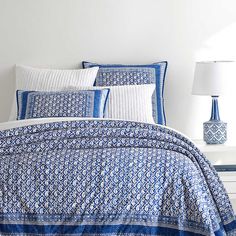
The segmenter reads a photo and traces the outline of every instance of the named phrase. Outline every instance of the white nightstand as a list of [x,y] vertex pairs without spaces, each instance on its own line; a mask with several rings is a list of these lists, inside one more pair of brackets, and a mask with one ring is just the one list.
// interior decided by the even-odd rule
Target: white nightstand
[[236,213],[236,145],[234,146],[226,145],[228,144],[222,145],[206,145],[204,141],[200,140],[193,140],[193,141],[197,146],[205,155],[215,167],[221,179],[222,180],[231,200],[231,202],[233,206]]

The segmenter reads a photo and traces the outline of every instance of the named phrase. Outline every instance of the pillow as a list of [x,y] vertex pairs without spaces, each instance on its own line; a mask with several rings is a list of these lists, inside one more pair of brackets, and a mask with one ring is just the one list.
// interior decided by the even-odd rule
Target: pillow
[[150,84],[148,85],[141,85],[119,86],[115,86],[109,87],[110,91],[109,98],[108,96],[107,110],[105,114],[105,118],[119,119],[151,123],[155,123],[152,114],[152,95],[155,90],[155,84]]
[[167,67],[167,62],[165,61],[152,64],[144,65],[132,65],[110,64],[99,64],[87,62],[82,62],[84,68],[90,68],[99,66],[99,70],[96,79],[95,86],[107,86],[128,85],[149,84],[156,83],[156,91],[153,95],[153,116],[156,123],[164,125],[166,124],[166,121],[164,109],[164,101],[163,96],[164,88],[164,84]]
[[[93,86],[99,68],[95,67],[87,69],[67,70],[45,69],[40,69],[24,66],[16,65],[16,90],[22,90],[45,91],[58,91],[69,88],[67,87]],[[11,114],[9,120],[16,120],[16,108],[15,97],[12,106]]]
[[43,118],[50,117],[90,117],[103,118],[107,99],[109,93],[109,89],[102,89],[100,90],[91,90],[71,91],[49,92],[27,91],[23,91],[19,90],[16,92],[17,96],[17,119]]

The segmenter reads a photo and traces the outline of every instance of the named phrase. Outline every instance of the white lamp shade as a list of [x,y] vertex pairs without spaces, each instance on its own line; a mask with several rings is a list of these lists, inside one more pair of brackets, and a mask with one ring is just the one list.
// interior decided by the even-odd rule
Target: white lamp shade
[[224,90],[228,74],[229,64],[232,64],[228,61],[211,61],[209,62],[198,62],[196,63],[194,79],[192,91],[192,94],[199,95],[204,95],[217,96],[221,95]]

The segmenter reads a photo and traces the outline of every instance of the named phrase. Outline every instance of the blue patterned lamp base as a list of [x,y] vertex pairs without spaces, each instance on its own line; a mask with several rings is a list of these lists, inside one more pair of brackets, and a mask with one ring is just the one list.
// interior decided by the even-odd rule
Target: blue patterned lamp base
[[203,123],[204,133],[204,141],[208,144],[222,144],[226,142],[227,138],[227,123],[220,121],[208,121]]

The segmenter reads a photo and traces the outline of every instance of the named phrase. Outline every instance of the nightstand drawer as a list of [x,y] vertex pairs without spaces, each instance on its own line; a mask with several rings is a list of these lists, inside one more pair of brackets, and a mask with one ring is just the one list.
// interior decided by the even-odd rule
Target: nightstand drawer
[[236,213],[236,194],[229,194],[229,197],[232,205],[235,213]]
[[224,185],[226,189],[227,193],[231,194],[235,194],[236,196],[236,182],[223,182]]
[[220,178],[222,181],[226,189],[229,194],[236,194],[236,172],[220,172],[218,173],[220,177]]
[[235,170],[234,172],[230,172],[231,171],[227,172],[218,172],[219,175],[221,180],[224,182],[236,182],[236,174]]

